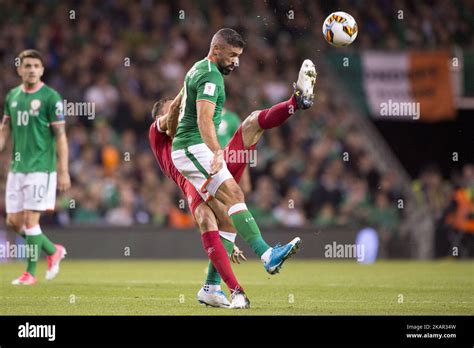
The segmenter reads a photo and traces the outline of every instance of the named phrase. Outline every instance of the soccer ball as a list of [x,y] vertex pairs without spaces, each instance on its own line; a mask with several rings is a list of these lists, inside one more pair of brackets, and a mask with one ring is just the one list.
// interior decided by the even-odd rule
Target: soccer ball
[[325,19],[322,30],[324,37],[329,44],[339,47],[348,45],[352,43],[357,36],[358,30],[357,24],[354,18],[350,15],[341,11],[332,13]]

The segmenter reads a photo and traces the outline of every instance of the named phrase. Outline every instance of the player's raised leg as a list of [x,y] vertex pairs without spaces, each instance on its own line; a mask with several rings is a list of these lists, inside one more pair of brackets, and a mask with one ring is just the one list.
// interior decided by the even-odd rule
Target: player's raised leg
[[[316,80],[316,71],[313,63],[307,59],[303,63],[300,69],[297,82],[293,84],[294,89],[294,93],[289,100],[277,104],[268,109],[253,112],[250,116],[245,119],[242,125],[236,132],[229,143],[224,152],[228,168],[238,182],[247,162],[229,162],[230,158],[237,158],[237,156],[231,156],[230,152],[242,153],[242,150],[253,150],[265,129],[274,128],[282,124],[299,109],[307,109],[312,106],[314,97],[314,88]],[[274,261],[266,260],[267,271],[273,274],[278,271],[286,258],[296,251],[300,242],[299,238],[296,238],[282,247],[277,247],[272,250],[273,257],[270,258]],[[211,207],[221,221],[223,212],[217,201],[212,200],[208,203]],[[250,156],[241,156],[248,159]],[[251,238],[248,243],[253,243]],[[258,250],[254,250],[258,255]]]
[[253,145],[257,143],[265,129],[270,129],[280,126],[298,110],[303,110],[308,109],[313,105],[314,95],[314,90],[317,74],[315,66],[311,60],[307,59],[302,64],[299,73],[297,81],[293,84],[294,92],[290,99],[272,106],[271,108],[252,112],[242,123],[242,136],[245,149],[249,149]]

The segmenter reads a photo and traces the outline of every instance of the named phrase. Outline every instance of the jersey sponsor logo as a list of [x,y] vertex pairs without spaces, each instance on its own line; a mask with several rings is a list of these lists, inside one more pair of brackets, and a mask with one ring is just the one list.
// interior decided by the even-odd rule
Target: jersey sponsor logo
[[213,83],[207,82],[206,84],[205,82],[204,90],[203,94],[211,96],[214,96],[215,91],[216,87],[217,86]]

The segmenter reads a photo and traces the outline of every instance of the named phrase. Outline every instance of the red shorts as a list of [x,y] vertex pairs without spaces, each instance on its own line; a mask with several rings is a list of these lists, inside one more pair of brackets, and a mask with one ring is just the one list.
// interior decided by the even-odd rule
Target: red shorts
[[[237,183],[239,183],[247,165],[249,163],[248,159],[252,157],[245,155],[246,151],[251,151],[255,149],[255,145],[252,145],[249,150],[245,150],[242,134],[242,127],[240,126],[228,144],[224,149],[224,159],[226,162],[228,169]],[[203,201],[200,195],[189,181],[186,179],[184,184],[179,186],[187,198],[189,207],[193,215],[195,210]]]

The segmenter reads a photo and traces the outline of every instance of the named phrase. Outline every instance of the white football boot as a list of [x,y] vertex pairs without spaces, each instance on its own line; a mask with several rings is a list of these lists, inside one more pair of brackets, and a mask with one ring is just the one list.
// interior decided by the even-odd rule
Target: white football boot
[[314,95],[314,88],[316,81],[317,74],[316,69],[314,64],[311,60],[307,59],[302,63],[299,73],[298,79],[296,83],[293,83],[294,93],[296,100],[298,108],[303,110],[309,108],[313,105]]
[[231,294],[231,301],[230,308],[235,309],[246,309],[250,308],[250,302],[246,295],[242,290],[238,289]]
[[225,293],[220,289],[216,290],[212,290],[206,289],[206,286],[202,287],[197,294],[197,298],[198,302],[207,306],[217,307],[224,308],[229,308],[230,303],[226,297]]

